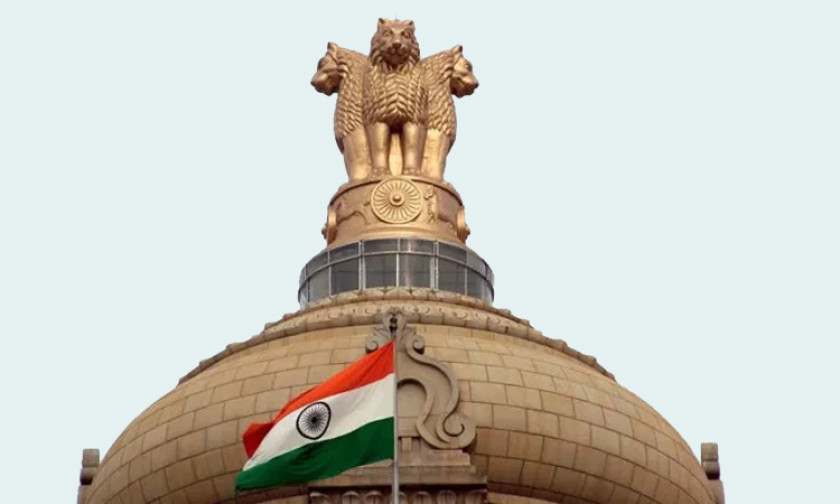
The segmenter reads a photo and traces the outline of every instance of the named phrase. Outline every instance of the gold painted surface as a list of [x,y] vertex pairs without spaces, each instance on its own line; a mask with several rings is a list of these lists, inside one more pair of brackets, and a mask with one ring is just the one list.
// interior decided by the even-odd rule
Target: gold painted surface
[[[460,208],[451,208],[453,199],[432,186],[448,186],[443,179],[448,154],[455,141],[457,125],[453,96],[462,97],[473,93],[479,84],[460,45],[422,59],[413,21],[380,19],[367,56],[330,42],[310,83],[317,91],[327,95],[337,94],[334,122],[335,139],[344,159],[349,185],[366,181],[383,182],[392,177],[422,178],[430,182],[419,188],[422,194],[421,211],[403,215],[404,211],[375,206],[372,214],[364,204],[365,195],[347,194],[346,185],[341,188],[328,209],[327,223],[322,231],[329,245],[353,241],[371,235],[406,235],[419,232],[430,238],[463,243],[469,233],[460,199],[456,197]],[[341,226],[344,221],[360,218],[362,222]]]
[[459,195],[449,183],[420,176],[374,178],[346,184],[340,188],[331,200],[328,210],[327,220],[321,232],[332,247],[360,240],[384,237],[414,237],[463,244],[470,232],[464,216],[464,208]]

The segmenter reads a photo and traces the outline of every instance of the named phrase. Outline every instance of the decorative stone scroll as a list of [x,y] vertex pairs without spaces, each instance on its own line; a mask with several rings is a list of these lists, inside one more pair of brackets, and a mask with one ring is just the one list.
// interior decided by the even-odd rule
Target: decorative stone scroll
[[371,353],[392,338],[396,338],[398,394],[398,406],[400,418],[400,436],[419,437],[435,449],[464,449],[474,442],[476,434],[475,422],[456,411],[459,399],[459,390],[456,377],[448,365],[424,355],[426,341],[413,328],[407,327],[405,315],[399,311],[390,311],[385,314],[383,327],[378,329],[366,342],[366,350]]

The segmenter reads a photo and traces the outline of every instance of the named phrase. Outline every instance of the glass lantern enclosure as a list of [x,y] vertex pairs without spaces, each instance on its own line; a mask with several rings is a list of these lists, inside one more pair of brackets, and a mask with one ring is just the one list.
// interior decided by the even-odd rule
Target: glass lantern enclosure
[[356,242],[323,252],[310,260],[301,273],[298,297],[301,305],[344,292],[377,287],[411,287],[439,289],[469,296],[491,303],[493,299],[493,273],[487,263],[471,250],[443,242],[415,239],[382,239]]

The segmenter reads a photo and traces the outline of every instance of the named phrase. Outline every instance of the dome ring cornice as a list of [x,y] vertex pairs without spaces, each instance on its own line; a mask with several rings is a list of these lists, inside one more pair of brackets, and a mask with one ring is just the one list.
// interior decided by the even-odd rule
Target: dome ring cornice
[[345,293],[311,303],[297,312],[286,314],[278,321],[266,324],[263,332],[243,342],[228,345],[225,349],[211,357],[200,362],[198,366],[180,379],[179,383],[186,381],[214,365],[225,358],[266,342],[310,331],[339,327],[370,325],[379,323],[382,313],[395,308],[402,310],[405,314],[407,322],[418,324],[441,324],[486,330],[534,342],[562,352],[588,366],[611,380],[615,380],[614,376],[598,363],[596,358],[573,349],[564,340],[548,338],[531,326],[528,320],[516,317],[508,310],[496,308],[478,299],[443,291],[428,289],[386,288],[375,288]]

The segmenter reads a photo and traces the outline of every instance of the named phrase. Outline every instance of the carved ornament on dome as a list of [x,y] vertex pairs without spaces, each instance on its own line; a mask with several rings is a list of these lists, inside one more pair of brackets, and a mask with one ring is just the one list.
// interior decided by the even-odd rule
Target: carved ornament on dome
[[[474,421],[455,411],[459,401],[458,383],[453,371],[447,364],[425,355],[425,340],[414,328],[407,326],[405,315],[399,310],[387,310],[383,317],[383,327],[378,328],[366,341],[366,349],[369,354],[394,337],[396,341],[396,371],[399,389],[405,389],[399,397],[401,435],[418,436],[436,449],[464,449],[475,441],[476,429]],[[407,417],[411,419],[412,427],[404,429],[403,422]],[[404,409],[410,403],[410,412]]]

